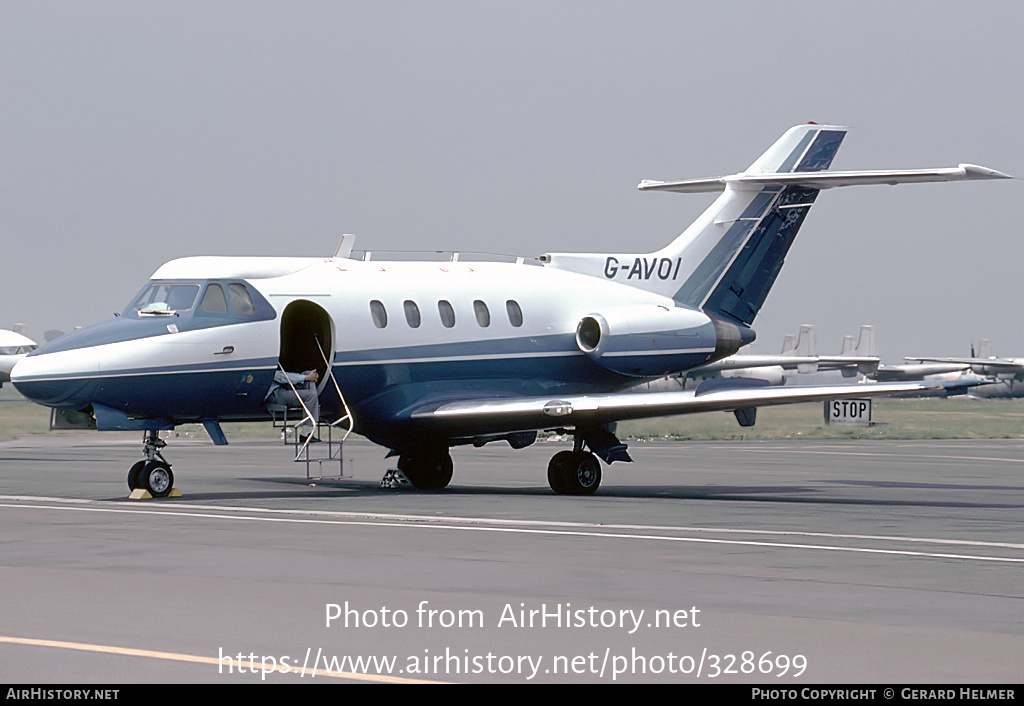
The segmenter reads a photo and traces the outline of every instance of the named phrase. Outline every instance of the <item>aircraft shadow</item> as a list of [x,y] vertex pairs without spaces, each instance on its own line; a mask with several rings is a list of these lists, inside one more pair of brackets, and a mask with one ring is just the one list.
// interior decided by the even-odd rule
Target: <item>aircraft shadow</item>
[[[267,485],[267,490],[184,493],[186,500],[211,501],[293,499],[349,499],[365,497],[375,498],[408,496],[483,497],[487,496],[520,497],[548,497],[564,502],[600,502],[604,499],[667,500],[692,500],[755,503],[963,508],[986,509],[1024,509],[1024,496],[1018,502],[1006,502],[1006,492],[1024,491],[1020,486],[979,486],[947,484],[827,480],[829,484],[900,490],[928,490],[931,494],[928,498],[900,497],[847,497],[823,493],[821,488],[796,485],[638,485],[632,486],[612,485],[604,486],[591,496],[557,496],[546,486],[526,487],[474,486],[452,485],[442,490],[419,490],[412,488],[381,488],[378,482],[365,480],[325,479],[314,481],[285,477],[260,477],[239,479]],[[963,490],[1000,492],[1001,502],[964,500]],[[956,499],[935,498],[935,491],[955,492]]]

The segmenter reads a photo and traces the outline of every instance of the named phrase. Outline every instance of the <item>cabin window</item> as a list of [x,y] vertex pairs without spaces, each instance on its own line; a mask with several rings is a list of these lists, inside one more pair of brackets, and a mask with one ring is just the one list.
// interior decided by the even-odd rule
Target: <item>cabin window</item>
[[506,300],[506,309],[510,323],[514,327],[521,327],[523,324],[523,315],[519,304],[513,300]]
[[442,324],[449,329],[455,325],[455,313],[451,303],[445,300],[440,300],[438,303],[438,309]]
[[206,291],[200,303],[200,309],[205,312],[222,314],[227,313],[227,302],[222,287],[218,284],[212,283],[207,286]]
[[370,303],[370,310],[372,319],[375,326],[382,329],[387,326],[387,314],[383,303],[377,300],[372,300]]
[[473,303],[475,317],[480,327],[488,327],[490,324],[490,315],[486,303],[480,300],[475,300]]
[[236,283],[228,284],[228,292],[231,303],[235,313],[242,315],[251,315],[255,313],[255,307],[251,297],[248,291],[244,285]]
[[412,328],[418,328],[421,324],[421,317],[419,309],[416,303],[410,300],[406,300],[403,304],[404,312],[408,325]]

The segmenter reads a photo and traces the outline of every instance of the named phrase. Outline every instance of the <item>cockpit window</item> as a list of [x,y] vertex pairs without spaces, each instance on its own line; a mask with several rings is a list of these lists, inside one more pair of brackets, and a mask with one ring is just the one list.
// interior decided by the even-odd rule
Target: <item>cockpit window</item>
[[193,307],[200,288],[198,284],[171,284],[162,283],[151,285],[135,302],[134,309],[143,314],[165,315],[180,311],[187,311]]

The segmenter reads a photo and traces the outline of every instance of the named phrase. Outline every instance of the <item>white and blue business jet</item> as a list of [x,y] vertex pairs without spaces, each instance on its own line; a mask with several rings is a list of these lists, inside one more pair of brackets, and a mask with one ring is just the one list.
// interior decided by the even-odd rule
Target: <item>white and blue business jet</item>
[[756,406],[912,391],[956,384],[924,381],[863,386],[769,387],[754,380],[710,380],[687,392],[630,391],[640,383],[723,359],[755,339],[752,323],[777,276],[795,236],[820,190],[837,186],[1009,178],[999,172],[971,165],[932,170],[827,172],[847,129],[809,124],[791,128],[744,172],[726,177],[674,182],[640,182],[644,191],[722,192],[712,205],[675,240],[656,253],[544,254],[535,260],[471,261],[454,255],[445,262],[352,257],[350,242],[333,259],[193,257],[165,263],[118,317],[71,333],[42,347],[18,363],[10,377],[20,393],[43,405],[91,414],[98,430],[144,430],[146,458],[133,466],[128,483],[160,495],[169,491],[173,477],[160,452],[159,432],[184,423],[203,423],[216,443],[227,443],[218,423],[270,419],[265,401],[276,371],[319,371],[322,416],[331,420],[350,414],[352,429],[399,456],[398,467],[417,488],[444,488],[452,477],[451,446],[505,441],[516,449],[532,444],[541,429],[572,433],[575,448],[555,454],[548,467],[549,484],[558,493],[589,494],[600,486],[601,463],[631,460],[614,430],[618,420],[732,409],[742,425],[754,424]]

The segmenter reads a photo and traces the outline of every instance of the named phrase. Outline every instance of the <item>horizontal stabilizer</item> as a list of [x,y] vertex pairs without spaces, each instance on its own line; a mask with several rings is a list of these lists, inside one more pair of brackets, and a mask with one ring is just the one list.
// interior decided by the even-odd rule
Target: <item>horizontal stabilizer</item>
[[761,188],[767,186],[800,186],[808,188],[823,189],[840,186],[867,185],[894,185],[904,183],[918,183],[994,179],[1009,179],[1013,177],[989,168],[970,164],[961,164],[956,167],[935,169],[909,170],[828,171],[760,174],[744,173],[718,178],[666,182],[647,180],[640,181],[638,189],[648,191],[668,191],[680,193],[693,193],[723,191],[727,186]]

